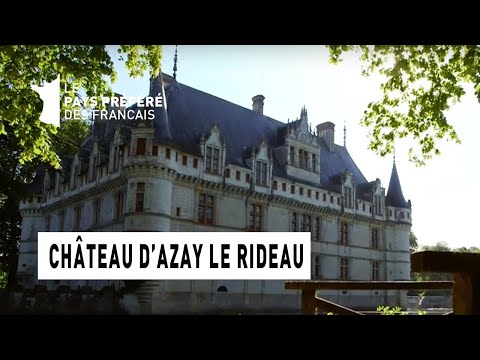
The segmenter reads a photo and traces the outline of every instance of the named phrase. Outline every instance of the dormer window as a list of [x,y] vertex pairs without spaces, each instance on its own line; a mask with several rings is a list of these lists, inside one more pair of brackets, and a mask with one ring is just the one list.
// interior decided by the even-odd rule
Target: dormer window
[[44,186],[44,190],[47,191],[49,190],[50,186],[50,177],[49,173],[46,173],[45,175]]
[[218,175],[219,171],[219,167],[220,151],[219,149],[211,146],[207,146],[205,162],[205,171],[209,173],[216,174]]
[[348,208],[353,208],[353,207],[352,188],[348,186],[344,186],[344,206]]
[[299,149],[299,167],[305,170],[309,170],[309,154],[307,151]]
[[146,138],[138,138],[137,141],[136,151],[136,155],[145,155],[146,153]]
[[114,149],[113,166],[113,170],[114,172],[118,170],[119,169],[120,161],[122,155],[121,146],[115,146]]
[[73,188],[77,188],[76,187],[78,183],[78,179],[80,167],[78,164],[74,166],[73,169],[72,178],[73,176],[73,183],[72,181]]
[[267,186],[267,163],[262,161],[256,161],[256,180],[255,180],[257,185]]
[[377,195],[375,195],[374,200],[375,214],[378,215],[382,215],[382,209],[381,196]]
[[295,150],[293,146],[290,146],[290,162],[289,160],[290,165],[295,166]]
[[91,177],[91,181],[95,181],[97,177],[97,172],[99,164],[100,158],[101,157],[97,154],[98,155],[93,156],[92,161]]

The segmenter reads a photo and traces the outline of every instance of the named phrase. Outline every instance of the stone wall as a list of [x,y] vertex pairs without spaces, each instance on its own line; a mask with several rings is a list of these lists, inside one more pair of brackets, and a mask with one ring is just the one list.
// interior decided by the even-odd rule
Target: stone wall
[[96,291],[88,287],[73,290],[65,286],[61,286],[55,291],[49,291],[43,286],[37,286],[32,289],[19,289],[8,291],[4,289],[0,294],[0,314],[55,314],[76,315],[127,314],[123,302],[124,295],[115,292],[112,288],[106,287],[99,291]]

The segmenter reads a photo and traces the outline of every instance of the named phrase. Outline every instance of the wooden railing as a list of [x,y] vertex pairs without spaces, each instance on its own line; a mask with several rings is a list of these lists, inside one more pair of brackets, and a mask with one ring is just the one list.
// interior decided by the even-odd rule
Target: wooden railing
[[448,289],[452,289],[454,285],[452,281],[424,281],[420,282],[412,281],[376,281],[372,282],[358,281],[320,281],[309,280],[305,281],[287,281],[285,285],[285,289],[298,290],[302,290],[302,314],[309,315],[315,315],[315,308],[341,315],[364,315],[361,313],[334,303],[322,298],[316,296],[316,290],[405,290]]
[[316,308],[337,314],[354,315],[364,315],[359,312],[342,306],[316,296],[316,290],[412,290],[453,289],[453,314],[480,314],[480,254],[426,251],[411,254],[411,271],[416,272],[431,272],[454,273],[454,281],[374,281],[370,282],[362,281],[286,281],[285,289],[302,290],[302,314],[315,314]]

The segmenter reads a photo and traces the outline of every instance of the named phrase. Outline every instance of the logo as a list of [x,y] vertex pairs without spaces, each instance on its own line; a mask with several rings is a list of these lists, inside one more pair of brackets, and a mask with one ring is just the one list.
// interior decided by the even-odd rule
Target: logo
[[60,126],[60,75],[58,75],[56,79],[50,83],[45,83],[43,87],[35,85],[31,86],[32,90],[36,91],[39,95],[43,102],[43,108],[42,113],[40,117],[40,121],[47,124],[52,124],[56,126]]

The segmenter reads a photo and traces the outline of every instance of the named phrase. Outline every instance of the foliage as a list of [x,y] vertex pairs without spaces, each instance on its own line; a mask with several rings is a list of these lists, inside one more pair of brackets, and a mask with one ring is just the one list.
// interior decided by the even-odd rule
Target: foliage
[[[60,73],[61,96],[78,97],[80,92],[89,97],[94,96],[112,96],[111,83],[116,81],[116,73],[113,62],[104,45],[6,45],[0,47],[0,134],[6,135],[6,125],[14,129],[12,134],[18,142],[20,154],[19,159],[21,165],[37,159],[50,163],[56,168],[60,167],[58,155],[55,151],[54,140],[53,136],[60,131],[54,125],[42,123],[39,119],[43,107],[43,103],[38,94],[31,89],[31,85],[42,85],[46,82],[52,82]],[[157,45],[121,45],[118,50],[120,58],[125,60],[125,64],[130,76],[135,77],[141,76],[148,68],[152,77],[160,72],[161,46]],[[78,104],[66,104],[61,100],[61,112],[78,106]]]
[[402,311],[401,307],[397,306],[392,308],[388,306],[380,306],[378,307],[377,308],[377,312],[381,313],[381,315],[407,315],[408,313],[409,312]]
[[[40,162],[38,158],[25,164],[20,164],[21,150],[18,140],[13,134],[14,131],[7,123],[6,128],[7,135],[0,135],[0,198],[4,199],[0,204],[0,270],[8,275],[9,283],[14,281],[17,265],[18,249],[21,233],[21,217],[19,209],[19,204],[22,199],[28,195],[28,189],[27,184],[33,180],[36,169]],[[84,139],[88,130],[88,124],[81,120],[69,120],[62,122],[55,137],[54,150],[61,154],[74,154]]]
[[60,126],[56,135],[54,135],[54,139],[56,140],[53,144],[53,149],[56,153],[60,155],[75,155],[78,151],[81,144],[87,137],[90,129],[89,123],[85,120],[81,119],[71,119],[67,120],[61,121]]
[[480,248],[473,246],[468,248],[466,247],[462,247],[454,249],[453,251],[458,252],[463,252],[476,253],[480,253]]
[[410,247],[410,251],[411,253],[415,252],[418,248],[418,241],[416,235],[412,232],[414,231],[410,231],[409,237]]
[[7,284],[7,273],[0,270],[0,289],[5,288]]
[[9,281],[14,278],[17,263],[18,249],[21,232],[21,218],[19,210],[19,205],[20,201],[25,195],[27,191],[27,185],[33,178],[35,168],[38,164],[38,159],[32,161],[27,164],[21,165],[19,160],[21,155],[20,146],[17,138],[11,134],[15,131],[7,124],[5,128],[7,135],[0,135],[0,195],[5,199],[0,206],[0,271],[7,273]]
[[[398,306],[394,307],[384,306],[381,306],[377,307],[377,312],[378,312],[382,315],[408,315],[408,311],[403,311],[401,307]],[[426,311],[422,310],[418,310],[417,313],[419,315],[426,315],[427,313]]]
[[[394,307],[384,306],[378,306],[376,311],[382,315],[408,315],[408,311],[403,311],[401,307],[399,306]],[[427,313],[426,311],[422,310],[418,310],[418,315],[426,315]],[[329,312],[325,314],[328,315],[336,315],[332,312]]]
[[443,241],[439,241],[434,245],[423,245],[421,248],[422,251],[440,251],[449,252],[453,250],[449,247],[447,242]]
[[460,101],[465,92],[464,84],[473,84],[476,96],[480,99],[480,47],[476,45],[453,46],[449,45],[378,45],[372,46],[330,45],[330,62],[339,63],[344,52],[357,52],[362,63],[362,74],[368,76],[375,72],[383,75],[385,80],[381,85],[383,96],[380,100],[370,102],[360,124],[371,128],[369,148],[382,156],[392,153],[395,139],[411,136],[415,141],[416,146],[409,149],[409,159],[418,165],[424,165],[425,161],[441,153],[437,146],[439,140],[444,139],[460,143],[460,139],[452,126],[447,120],[445,113],[454,104]]

